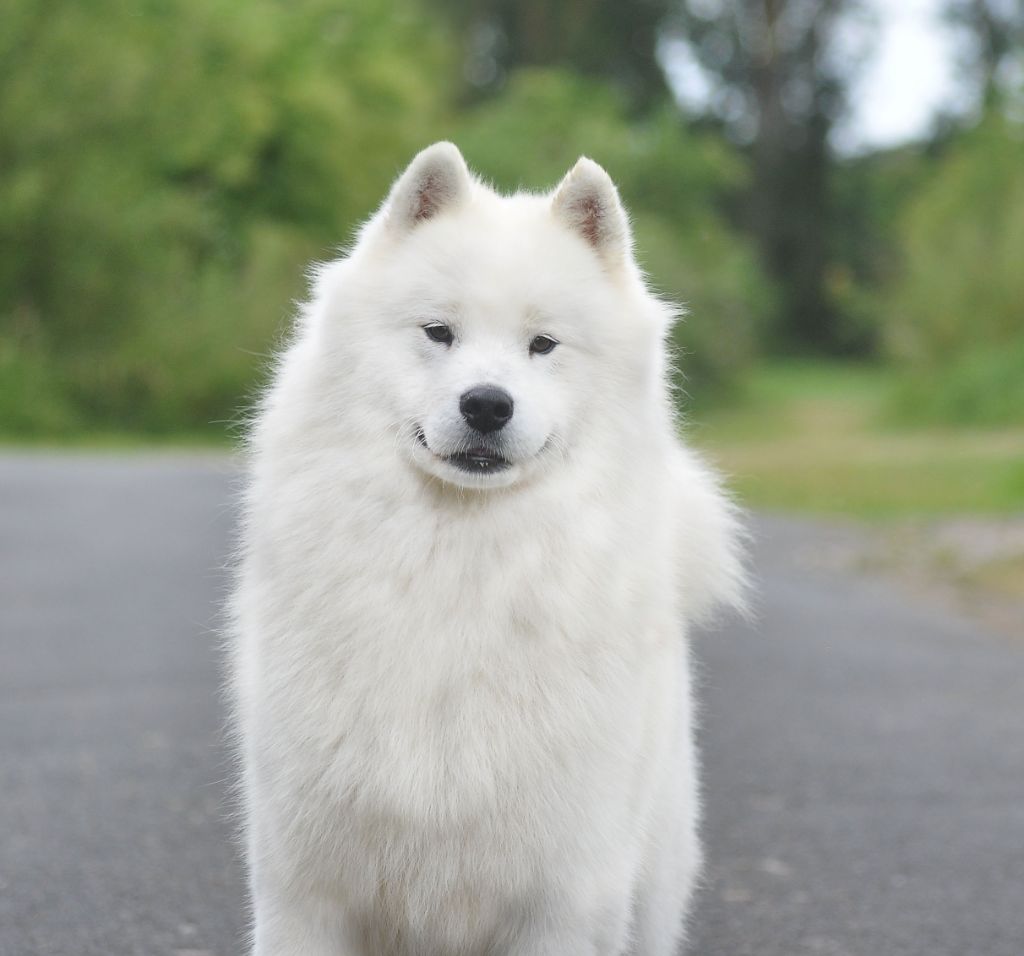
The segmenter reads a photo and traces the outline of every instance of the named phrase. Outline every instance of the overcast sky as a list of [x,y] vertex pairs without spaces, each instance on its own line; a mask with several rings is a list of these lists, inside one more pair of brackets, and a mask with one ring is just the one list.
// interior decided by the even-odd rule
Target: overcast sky
[[[850,153],[895,145],[926,136],[938,111],[959,112],[968,106],[956,82],[957,52],[954,34],[941,19],[942,0],[864,0],[873,23],[868,26],[849,23],[844,34],[849,53],[862,61],[858,76],[850,91],[850,113],[834,131],[834,143],[841,152]],[[670,42],[664,50],[663,61],[676,94],[683,104],[700,110],[711,91],[709,80],[684,47]]]
[[960,110],[965,104],[956,82],[956,50],[952,33],[942,22],[940,15],[942,0],[870,0],[878,22],[877,39],[871,47],[860,80],[851,91],[851,114],[838,136],[838,145],[846,149],[859,149],[894,145],[926,134],[937,110]]

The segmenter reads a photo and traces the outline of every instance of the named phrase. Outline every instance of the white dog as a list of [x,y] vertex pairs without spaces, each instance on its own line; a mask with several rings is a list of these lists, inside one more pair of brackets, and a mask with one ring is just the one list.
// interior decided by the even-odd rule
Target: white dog
[[256,956],[668,956],[676,951],[700,858],[686,630],[718,604],[738,602],[742,585],[735,519],[712,474],[676,440],[664,342],[674,312],[648,292],[632,255],[630,229],[615,188],[601,166],[582,158],[552,195],[499,196],[471,176],[457,148],[441,142],[418,154],[346,257],[323,268],[255,424],[231,663],[242,756]]

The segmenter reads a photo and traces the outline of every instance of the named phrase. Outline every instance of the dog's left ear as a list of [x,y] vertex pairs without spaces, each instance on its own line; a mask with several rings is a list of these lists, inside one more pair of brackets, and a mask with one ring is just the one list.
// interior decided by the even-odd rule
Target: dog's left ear
[[434,217],[444,210],[457,207],[468,199],[471,187],[471,178],[466,163],[457,147],[449,142],[438,142],[420,152],[395,183],[386,202],[385,220],[390,230],[406,231],[421,223]]
[[553,212],[563,223],[587,241],[609,265],[619,264],[627,257],[632,245],[631,231],[626,213],[620,201],[617,190],[608,174],[600,165],[582,156],[556,189],[552,203]]

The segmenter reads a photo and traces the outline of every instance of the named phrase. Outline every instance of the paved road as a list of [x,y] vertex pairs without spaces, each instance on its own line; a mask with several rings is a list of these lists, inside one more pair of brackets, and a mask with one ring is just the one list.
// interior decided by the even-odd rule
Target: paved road
[[[759,628],[734,627],[700,640],[710,871],[694,925],[692,953],[707,956],[1020,956],[1024,953],[1024,640],[988,635],[879,584],[806,569],[801,557],[823,540],[813,525],[763,519],[757,558],[764,594]],[[213,457],[0,457],[0,955],[17,956],[226,956],[241,952],[242,882],[227,816],[230,767],[222,748],[214,626],[231,520],[229,466]]]

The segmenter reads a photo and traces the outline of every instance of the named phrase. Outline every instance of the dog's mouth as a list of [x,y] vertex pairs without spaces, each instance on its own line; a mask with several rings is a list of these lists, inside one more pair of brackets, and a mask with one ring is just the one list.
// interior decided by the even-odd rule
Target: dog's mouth
[[[497,472],[511,467],[511,462],[494,450],[485,446],[471,446],[470,448],[448,455],[436,455],[439,459],[465,472],[480,474]],[[422,428],[417,427],[416,432],[417,440],[426,450],[431,451]]]
[[472,448],[468,450],[444,457],[443,460],[464,471],[475,473],[484,473],[500,471],[511,466],[511,462],[491,450],[483,448]]

